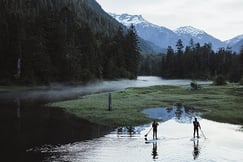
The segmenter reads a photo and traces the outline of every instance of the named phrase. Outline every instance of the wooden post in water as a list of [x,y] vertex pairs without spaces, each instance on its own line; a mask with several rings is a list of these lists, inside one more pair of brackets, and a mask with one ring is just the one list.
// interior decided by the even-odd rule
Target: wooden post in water
[[111,93],[109,93],[108,102],[108,110],[111,111],[112,111],[112,100]]

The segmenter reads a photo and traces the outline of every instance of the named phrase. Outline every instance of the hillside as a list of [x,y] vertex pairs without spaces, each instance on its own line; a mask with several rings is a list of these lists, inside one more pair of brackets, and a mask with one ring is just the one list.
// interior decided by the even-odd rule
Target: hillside
[[[36,18],[41,15],[45,14],[46,16],[50,14],[60,14],[60,16],[64,16],[61,14],[65,14],[65,9],[69,9],[74,14],[75,18],[80,25],[86,23],[91,26],[94,31],[101,32],[105,34],[111,34],[117,31],[118,27],[122,27],[123,26],[116,21],[105,12],[104,12],[99,4],[94,0],[37,0],[39,1],[21,0],[17,1],[13,0],[1,0],[0,5],[2,16],[6,15],[7,13],[11,13],[12,16],[21,18],[24,22],[28,18],[30,22],[30,20]],[[3,20],[7,17],[1,17],[1,20],[5,21]]]
[[[32,0],[0,0],[0,31],[1,35],[0,40],[0,74],[1,72],[0,81],[5,84],[17,81],[24,84],[47,83],[55,81],[86,81],[99,78],[114,78],[127,77],[132,78],[136,77],[136,72],[131,67],[136,65],[137,59],[132,55],[137,55],[136,46],[133,29],[129,30],[106,13],[95,0],[40,0],[36,1]],[[136,60],[128,60],[132,58]],[[118,65],[117,61],[121,62]],[[129,48],[127,47],[130,42]]]

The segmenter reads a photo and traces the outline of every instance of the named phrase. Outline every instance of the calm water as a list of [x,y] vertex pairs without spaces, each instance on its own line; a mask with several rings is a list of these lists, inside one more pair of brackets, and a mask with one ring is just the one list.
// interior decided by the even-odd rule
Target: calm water
[[[239,131],[240,126],[215,122],[198,117],[203,131],[206,137],[206,139],[200,134],[201,138],[197,141],[192,141],[192,119],[199,114],[183,107],[180,108],[174,107],[168,111],[165,109],[159,108],[151,109],[150,110],[143,112],[156,118],[153,114],[163,109],[162,115],[167,118],[167,120],[159,123],[158,132],[159,141],[154,143],[145,143],[144,136],[150,128],[151,124],[134,127],[131,132],[130,130],[125,128],[117,129],[102,137],[91,140],[82,141],[65,145],[57,146],[46,146],[28,150],[31,152],[41,152],[49,156],[44,159],[44,161],[58,161],[107,162],[138,162],[161,161],[171,162],[176,161],[177,162],[199,161],[203,162],[208,161],[212,162],[216,161],[223,162],[239,162],[243,161],[243,133]],[[150,133],[147,138],[152,140],[152,134]],[[182,112],[178,115],[178,111]]]
[[[150,109],[143,111],[153,118],[164,119],[165,121],[160,123],[159,130],[159,136],[161,140],[153,144],[144,144],[144,136],[150,128],[150,124],[131,128],[121,128],[114,130],[113,129],[99,126],[77,118],[58,109],[44,107],[43,104],[54,101],[64,100],[77,97],[88,94],[109,91],[114,91],[121,90],[128,87],[143,87],[155,85],[189,85],[191,80],[163,80],[157,77],[138,77],[138,80],[129,80],[107,81],[92,83],[82,86],[53,85],[48,87],[40,87],[36,89],[14,92],[0,92],[0,127],[1,161],[36,161],[102,161],[189,161],[193,160],[193,155],[194,143],[190,140],[192,132],[191,119],[196,115],[201,115],[188,108]],[[200,139],[198,145],[200,154],[196,159],[199,161],[243,161],[241,156],[243,145],[243,133],[238,131],[239,126],[235,125],[223,124],[201,119],[200,121],[208,140]],[[211,82],[200,82],[200,84],[206,84]]]

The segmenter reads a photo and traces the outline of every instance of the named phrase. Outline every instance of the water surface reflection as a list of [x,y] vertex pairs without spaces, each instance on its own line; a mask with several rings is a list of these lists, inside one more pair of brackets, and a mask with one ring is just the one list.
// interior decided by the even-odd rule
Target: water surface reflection
[[199,156],[200,152],[199,147],[199,140],[194,140],[193,143],[193,159],[196,160]]
[[[137,161],[141,162],[146,161],[195,161],[218,161],[222,162],[235,161],[243,161],[242,152],[243,154],[243,133],[238,131],[241,126],[214,122],[206,119],[199,118],[202,128],[208,139],[201,138],[197,141],[192,141],[193,128],[190,115],[183,112],[189,112],[181,107],[180,117],[176,114],[176,110],[169,111],[170,116],[172,111],[174,112],[174,116],[164,122],[159,122],[158,133],[159,142],[145,143],[144,136],[151,127],[151,123],[146,125],[134,127],[132,129],[128,128],[123,128],[117,129],[102,137],[91,140],[83,141],[61,146],[44,146],[34,150],[49,155],[43,160],[48,161],[61,161],[104,162],[112,162]],[[152,139],[152,134],[148,134],[148,139]]]
[[157,146],[157,142],[154,142],[153,145],[152,152],[152,156],[153,160],[154,160],[158,159],[158,155]]
[[58,108],[48,108],[34,103],[21,101],[21,99],[17,99],[12,102],[7,100],[1,102],[0,125],[1,131],[0,135],[1,151],[1,161],[26,161],[41,161],[44,155],[39,152],[31,153],[27,153],[26,150],[33,147],[40,146],[47,144],[57,145],[62,144],[84,140],[92,139],[98,137],[102,136],[108,132],[112,129],[110,128],[99,126],[78,118],[73,115],[67,114],[62,110]]
[[147,115],[149,117],[153,119],[158,119],[163,121],[167,121],[173,118],[178,122],[183,123],[187,123],[192,121],[196,116],[200,118],[200,112],[195,110],[195,109],[189,107],[185,107],[183,105],[179,106],[174,106],[166,108],[160,108],[162,107],[154,108],[145,109],[141,112]]

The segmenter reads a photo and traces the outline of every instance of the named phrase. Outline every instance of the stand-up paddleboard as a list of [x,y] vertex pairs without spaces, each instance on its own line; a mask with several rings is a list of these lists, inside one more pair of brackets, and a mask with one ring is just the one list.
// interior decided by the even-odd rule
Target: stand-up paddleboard
[[159,139],[149,139],[145,138],[145,142],[146,144],[151,143],[155,143],[159,141],[161,139],[157,138]]
[[193,137],[189,140],[194,141],[196,141],[202,138],[200,137]]

